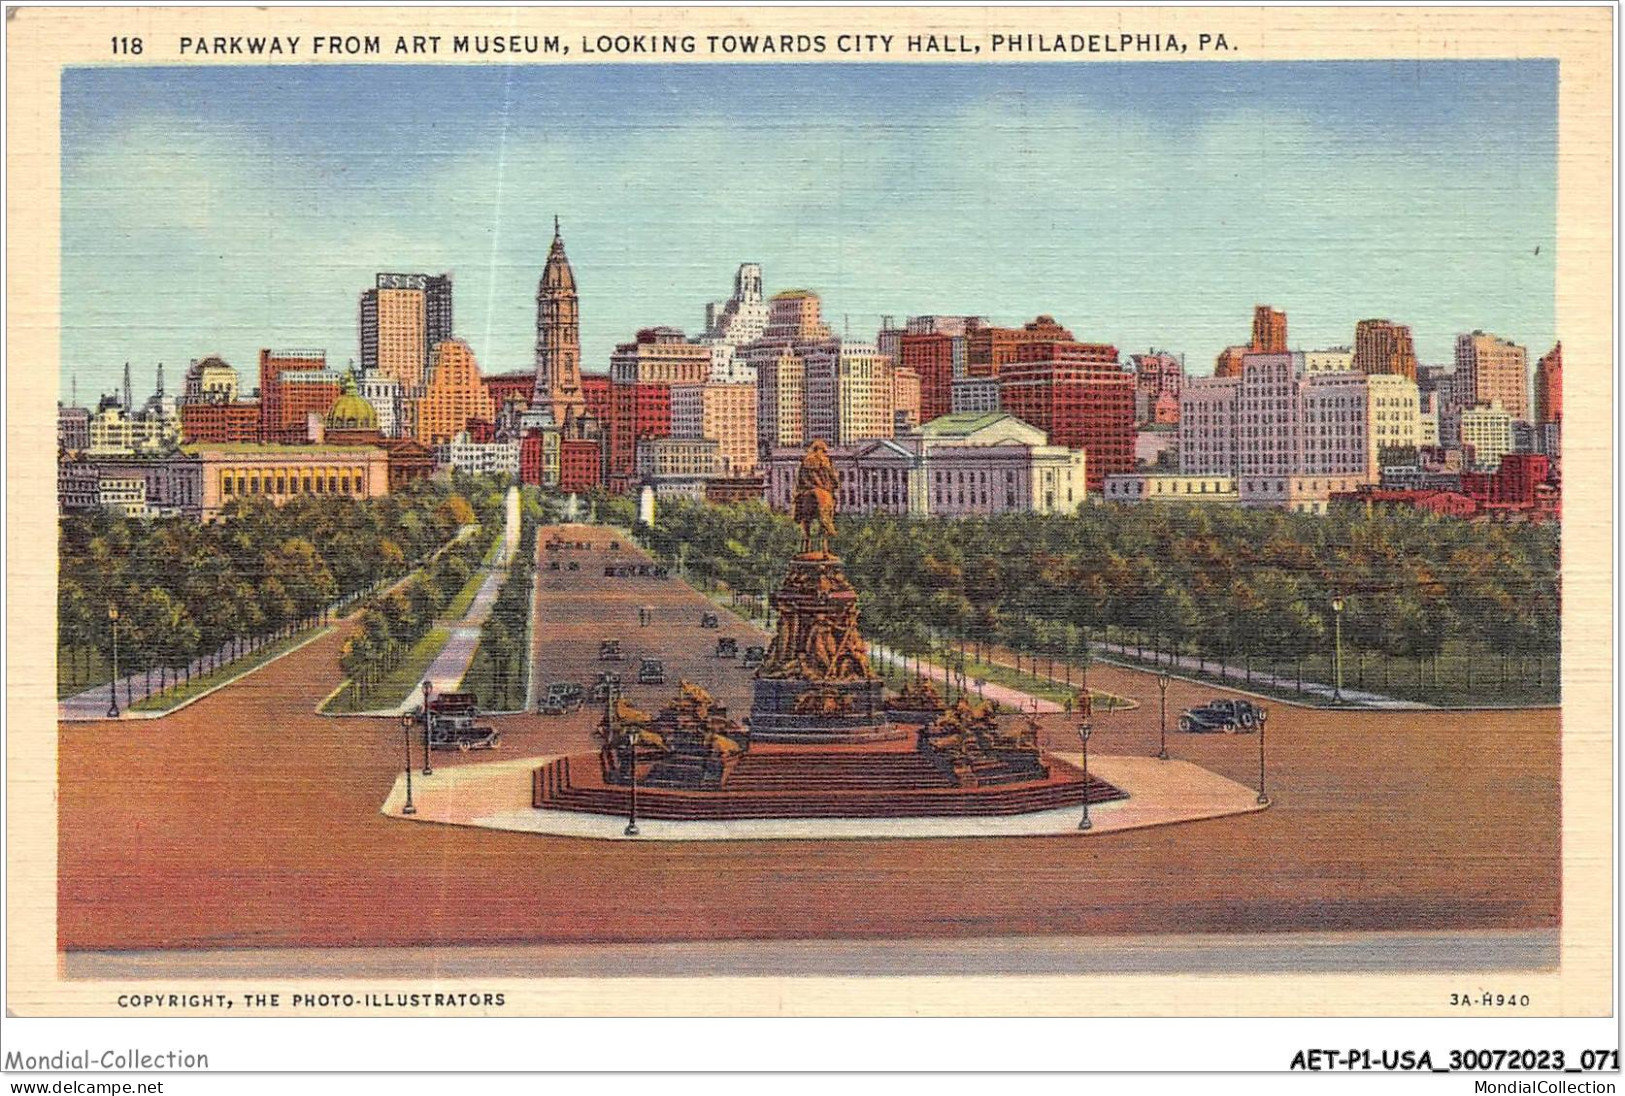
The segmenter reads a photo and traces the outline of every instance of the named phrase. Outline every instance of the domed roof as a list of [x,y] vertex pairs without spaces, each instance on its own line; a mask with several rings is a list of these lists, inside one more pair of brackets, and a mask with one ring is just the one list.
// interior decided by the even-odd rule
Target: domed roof
[[555,234],[541,280],[540,287],[543,292],[563,292],[574,293],[576,289],[572,270],[565,252],[556,217],[555,219]]
[[343,383],[343,392],[335,402],[325,418],[325,425],[330,430],[378,430],[379,424],[376,409],[357,393],[353,375],[346,374]]

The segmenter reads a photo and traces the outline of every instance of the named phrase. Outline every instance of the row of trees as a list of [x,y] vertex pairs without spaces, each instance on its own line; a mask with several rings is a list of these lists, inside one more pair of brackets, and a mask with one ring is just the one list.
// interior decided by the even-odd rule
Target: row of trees
[[461,687],[477,694],[482,710],[512,711],[523,705],[526,693],[529,652],[527,641],[535,573],[537,535],[540,524],[551,519],[534,487],[521,492],[521,526],[516,554],[481,632],[480,642]]
[[[909,655],[949,642],[983,655],[987,643],[1050,659],[1080,661],[1091,642],[1117,643],[1150,659],[1184,655],[1246,668],[1264,665],[1286,670],[1329,651],[1339,598],[1347,684],[1364,683],[1368,660],[1411,659],[1420,681],[1449,643],[1466,643],[1498,665],[1498,677],[1544,688],[1560,642],[1559,543],[1555,526],[1472,523],[1401,510],[1346,510],[1319,517],[1279,511],[1160,506],[1082,507],[1076,515],[1015,514],[958,521],[876,515],[842,515],[835,546],[861,596],[865,634]],[[643,532],[653,549],[699,576],[751,594],[772,590],[799,535],[787,518],[755,503],[726,507],[664,502],[655,528]]]
[[[105,681],[114,642],[110,610],[117,610],[119,670],[143,675],[145,695],[164,690],[325,619],[332,610],[405,573],[478,515],[462,488],[480,486],[456,481],[425,479],[387,497],[367,500],[311,495],[294,496],[279,508],[261,497],[235,499],[215,522],[199,523],[185,518],[133,519],[106,510],[65,516],[59,526],[58,626],[59,665],[72,686]],[[474,491],[480,503],[489,504],[484,491]]]
[[351,679],[351,702],[356,706],[398,666],[474,576],[500,527],[487,521],[473,534],[459,539],[441,551],[429,565],[406,582],[373,597],[358,614],[358,631],[341,646],[339,668]]

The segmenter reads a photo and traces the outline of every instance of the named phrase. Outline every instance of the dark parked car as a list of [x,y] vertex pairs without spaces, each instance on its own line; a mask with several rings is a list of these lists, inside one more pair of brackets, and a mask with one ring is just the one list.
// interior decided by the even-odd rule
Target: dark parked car
[[704,612],[701,617],[700,626],[704,629],[715,629],[719,627],[719,620],[718,615],[714,612]]
[[730,637],[722,637],[717,640],[716,646],[715,657],[731,659],[739,656],[739,649],[737,639]]
[[643,684],[665,684],[666,678],[663,663],[660,659],[644,658],[640,663],[638,674],[638,683]]
[[582,707],[585,691],[582,686],[576,683],[555,683],[548,686],[546,692],[539,705],[539,710],[542,714],[562,715]]
[[580,570],[580,562],[572,560],[567,564],[567,570],[572,572]]
[[1245,700],[1217,699],[1206,705],[1188,709],[1180,716],[1179,729],[1188,733],[1236,733],[1240,731],[1249,732],[1255,729],[1266,716],[1265,710]]
[[621,648],[621,642],[617,639],[605,639],[600,642],[598,657],[599,661],[623,661],[625,657]]
[[592,689],[592,701],[597,702],[603,702],[607,698],[612,687],[618,691],[622,683],[621,674],[611,671],[601,671]]
[[491,726],[483,726],[476,723],[479,714],[474,693],[443,693],[431,700],[427,712],[429,745],[434,749],[467,751],[473,749],[495,749],[500,743],[500,735]]
[[760,666],[765,660],[765,647],[752,645],[746,648],[740,664],[746,669],[754,669]]

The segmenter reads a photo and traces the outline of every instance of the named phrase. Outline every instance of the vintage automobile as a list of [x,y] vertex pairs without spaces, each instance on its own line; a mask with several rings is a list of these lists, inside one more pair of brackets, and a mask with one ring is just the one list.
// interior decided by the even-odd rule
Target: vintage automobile
[[662,566],[655,566],[652,571],[653,578],[664,580],[669,578],[669,568]]
[[495,749],[500,743],[500,736],[493,727],[476,724],[479,714],[475,694],[450,692],[439,695],[431,700],[426,714],[428,741],[431,749],[468,751],[474,749]]
[[739,649],[737,639],[730,637],[720,637],[716,643],[715,657],[731,659],[739,656]]
[[718,614],[714,612],[705,612],[701,614],[700,625],[702,629],[715,629],[719,627],[719,621]]
[[581,570],[579,561],[572,560],[567,565],[567,570],[573,572]]
[[625,657],[622,651],[620,639],[602,639],[599,646],[598,657],[599,661],[623,661]]
[[741,661],[742,667],[746,669],[754,669],[760,666],[765,661],[766,651],[764,646],[751,645],[746,648]]
[[1216,699],[1205,705],[1188,709],[1181,714],[1178,725],[1180,730],[1189,733],[1232,733],[1253,731],[1262,719],[1267,718],[1265,710],[1244,700]]
[[561,571],[561,566],[560,561],[556,560],[550,560],[548,564],[548,571]]
[[641,684],[666,684],[666,676],[663,663],[660,659],[645,658],[640,661],[637,681]]
[[609,544],[609,551],[618,551],[622,548],[620,542],[616,540],[612,540]]
[[622,683],[621,674],[611,671],[601,671],[592,689],[591,698],[594,702],[602,702],[607,699],[612,689],[619,691]]
[[557,683],[549,685],[539,705],[540,714],[563,715],[582,707],[585,691],[581,685],[576,683]]

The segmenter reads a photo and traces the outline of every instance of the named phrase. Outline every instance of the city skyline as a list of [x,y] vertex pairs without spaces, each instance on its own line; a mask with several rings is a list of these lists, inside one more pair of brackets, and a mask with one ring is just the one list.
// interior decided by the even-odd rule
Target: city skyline
[[[75,377],[83,401],[117,387],[125,360],[141,375],[215,352],[244,370],[262,346],[324,346],[335,364],[357,356],[356,303],[379,269],[451,273],[457,288],[457,328],[486,374],[533,368],[535,285],[559,214],[581,286],[583,368],[604,372],[612,349],[642,328],[668,323],[698,335],[706,302],[725,298],[738,262],[761,261],[770,291],[803,285],[821,294],[833,329],[869,342],[883,314],[976,313],[1013,325],[1050,312],[1086,340],[1185,353],[1188,372],[1206,374],[1219,349],[1244,341],[1254,303],[1286,310],[1295,348],[1351,344],[1356,320],[1379,316],[1412,326],[1423,362],[1449,362],[1456,334],[1483,328],[1540,352],[1554,342],[1555,63],[1509,62],[1054,66],[841,66],[841,77],[795,66],[439,69],[70,70],[63,78],[63,392]],[[542,100],[552,109],[516,118],[516,106]],[[297,124],[319,104],[331,126]],[[376,103],[407,104],[378,117]]]

